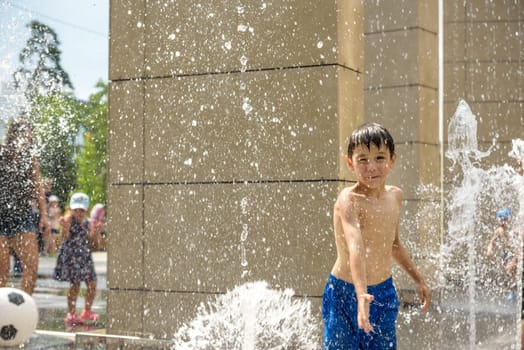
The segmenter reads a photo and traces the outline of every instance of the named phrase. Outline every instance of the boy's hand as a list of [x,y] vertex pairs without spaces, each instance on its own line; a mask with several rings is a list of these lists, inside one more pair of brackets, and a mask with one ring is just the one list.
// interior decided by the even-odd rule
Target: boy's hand
[[369,321],[369,312],[371,300],[372,302],[374,298],[372,295],[364,293],[358,296],[358,327],[368,333],[374,330],[373,327]]
[[431,303],[431,291],[427,285],[423,282],[417,286],[417,293],[422,303],[420,310],[423,313],[427,311],[428,310]]

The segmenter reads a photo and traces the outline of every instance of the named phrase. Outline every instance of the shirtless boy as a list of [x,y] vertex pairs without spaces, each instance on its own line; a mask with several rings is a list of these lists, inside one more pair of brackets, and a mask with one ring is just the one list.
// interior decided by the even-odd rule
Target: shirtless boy
[[400,240],[398,231],[403,193],[398,187],[386,185],[386,180],[395,163],[396,157],[393,138],[385,128],[378,124],[363,124],[353,132],[350,138],[346,163],[356,176],[357,183],[341,190],[334,207],[334,232],[337,251],[337,258],[329,276],[323,295],[322,312],[324,323],[324,350],[345,349],[396,349],[396,338],[395,323],[398,312],[398,300],[391,275],[392,259],[413,279],[417,286],[417,293],[422,303],[421,311],[425,312],[431,304],[431,292]]
[[509,285],[515,277],[516,269],[516,264],[513,263],[513,257],[519,254],[515,254],[516,248],[510,233],[511,223],[510,225],[511,217],[511,212],[509,208],[504,208],[497,211],[496,215],[498,224],[488,245],[486,255],[489,259],[495,256],[495,248],[499,245],[500,258],[502,269],[509,278],[507,281]]

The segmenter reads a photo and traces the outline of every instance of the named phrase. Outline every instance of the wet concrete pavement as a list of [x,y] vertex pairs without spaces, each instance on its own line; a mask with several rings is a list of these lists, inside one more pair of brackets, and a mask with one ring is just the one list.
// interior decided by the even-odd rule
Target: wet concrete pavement
[[[95,334],[104,334],[107,286],[107,252],[94,252],[93,257],[97,274],[97,293],[93,305],[93,311],[101,315],[101,322],[95,326],[69,327],[65,324],[64,319],[67,313],[67,293],[70,283],[57,281],[51,278],[56,264],[56,256],[41,256],[39,260],[38,277],[33,297],[39,310],[39,318],[37,329],[34,334],[24,345],[24,349],[69,349],[79,349],[75,342],[78,332],[91,332]],[[19,288],[20,278],[11,276],[8,283],[8,287]],[[81,293],[77,301],[77,310],[81,313],[85,301]],[[85,290],[85,284],[82,283],[81,288]],[[11,349],[18,349],[17,346]],[[10,265],[13,266],[13,260]]]
[[[39,276],[33,297],[38,307],[40,317],[36,333],[25,345],[24,349],[87,349],[96,341],[98,349],[113,348],[109,345],[111,341],[118,342],[127,341],[130,345],[122,348],[158,349],[168,348],[165,340],[127,339],[113,335],[106,335],[104,330],[107,289],[107,252],[95,252],[93,256],[98,278],[97,293],[92,310],[101,315],[101,323],[94,327],[89,327],[71,329],[66,327],[64,320],[67,310],[67,302],[66,297],[69,283],[56,281],[51,278],[56,262],[56,257],[41,257],[39,263]],[[425,315],[420,315],[416,310],[401,306],[397,323],[398,349],[403,350],[436,349],[472,349],[468,344],[469,331],[468,326],[469,311],[467,307],[467,296],[459,294],[439,306],[435,306]],[[475,301],[477,344],[474,348],[479,350],[500,349],[515,350],[519,348],[516,344],[518,321],[517,315],[519,305],[517,300],[509,302],[503,296],[496,301],[491,297]],[[9,286],[18,288],[19,278],[10,278]],[[79,297],[77,304],[78,313],[83,309],[84,297]],[[83,346],[81,341],[86,341],[88,345]],[[143,343],[148,341],[157,345]]]
[[[54,257],[40,257],[39,264],[37,284],[33,296],[39,309],[61,309],[66,310],[67,306],[67,302],[66,295],[69,288],[69,283],[57,281],[52,278],[52,274],[56,264],[56,256]],[[106,302],[104,297],[107,290],[107,252],[93,252],[93,258],[97,275],[97,295],[94,302],[93,311],[105,313]],[[78,298],[77,307],[81,313],[84,304],[83,297]],[[85,284],[81,283],[81,288],[85,288]]]
[[[41,256],[39,260],[38,277],[34,292],[32,296],[36,303],[39,311],[39,321],[37,327],[40,330],[64,332],[73,331],[65,326],[64,319],[67,313],[67,294],[69,287],[69,283],[53,280],[52,274],[56,264],[56,256]],[[103,329],[104,325],[106,305],[107,283],[107,252],[94,252],[93,257],[97,274],[97,293],[92,308],[94,312],[100,314],[102,322],[95,328],[99,329]],[[77,301],[77,308],[79,314],[82,311],[84,304],[83,292],[86,284],[82,283],[81,286],[82,291]],[[19,288],[20,278],[11,275],[8,283],[8,287]]]

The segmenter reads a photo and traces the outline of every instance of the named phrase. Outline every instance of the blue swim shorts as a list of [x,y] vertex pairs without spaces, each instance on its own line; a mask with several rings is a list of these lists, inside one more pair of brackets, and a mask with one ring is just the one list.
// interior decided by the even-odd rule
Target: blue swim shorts
[[378,285],[368,286],[367,290],[374,298],[370,306],[370,321],[375,330],[367,334],[362,330],[358,328],[357,313],[357,300],[354,285],[340,279],[330,274],[324,290],[322,305],[322,315],[324,323],[324,350],[376,350],[397,349],[395,323],[398,312],[398,297],[391,277]]

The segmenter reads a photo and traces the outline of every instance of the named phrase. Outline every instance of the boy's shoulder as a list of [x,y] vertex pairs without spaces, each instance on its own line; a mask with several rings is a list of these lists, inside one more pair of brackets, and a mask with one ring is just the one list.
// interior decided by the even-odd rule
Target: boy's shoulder
[[[364,197],[364,195],[363,195],[357,191],[357,186],[356,184],[351,186],[345,187],[339,192],[338,198],[345,198],[349,196],[352,197]],[[401,188],[393,185],[386,185],[385,188],[385,192],[387,193],[391,193],[397,195],[403,196],[403,192]]]
[[364,197],[355,189],[357,188],[356,184],[354,185],[345,187],[340,191],[338,195],[337,200],[345,200],[356,197]]
[[403,196],[403,192],[401,188],[398,187],[393,185],[386,185],[386,191],[389,193],[393,193],[391,194],[397,195],[402,197]]

